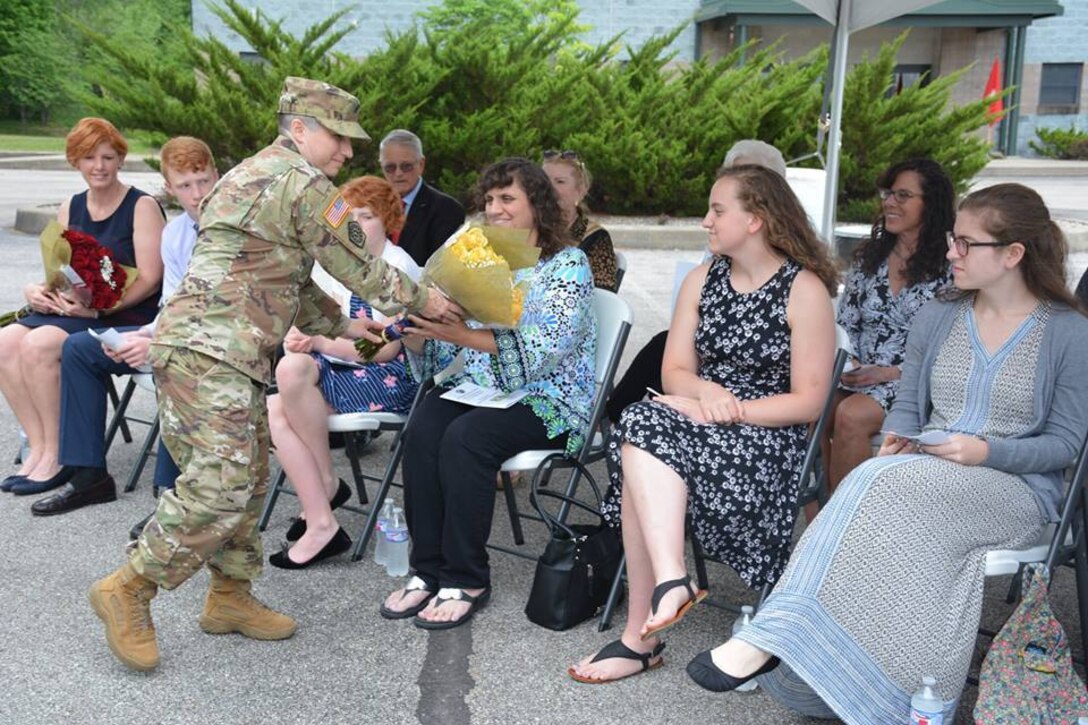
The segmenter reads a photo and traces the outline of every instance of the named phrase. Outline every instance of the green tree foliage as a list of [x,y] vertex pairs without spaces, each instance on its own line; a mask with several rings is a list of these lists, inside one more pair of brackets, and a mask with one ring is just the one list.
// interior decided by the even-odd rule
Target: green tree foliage
[[[591,198],[597,210],[619,213],[701,214],[715,170],[733,141],[753,137],[775,144],[790,159],[813,151],[827,49],[787,61],[777,47],[746,46],[719,60],[678,64],[668,49],[681,29],[653,38],[639,48],[623,48],[621,35],[593,48],[581,41],[577,4],[572,0],[449,0],[422,13],[417,26],[386,37],[386,47],[360,60],[333,50],[348,31],[335,29],[343,12],[314,25],[297,38],[286,32],[279,22],[231,0],[212,10],[259,55],[260,62],[246,62],[219,40],[179,31],[182,61],[172,64],[84,24],[79,27],[90,45],[120,71],[99,81],[102,95],[86,98],[92,108],[128,129],[143,129],[162,138],[183,133],[207,139],[224,169],[264,146],[275,134],[274,109],[284,76],[298,75],[322,79],[354,92],[361,100],[363,125],[376,139],[395,127],[414,129],[424,140],[429,176],[451,193],[467,197],[481,168],[508,154],[538,158],[544,148],[577,149],[596,178]],[[957,73],[888,97],[898,40],[852,70],[846,89],[840,218],[868,220],[876,208],[873,180],[887,165],[909,156],[931,156],[944,164],[960,187],[986,162],[986,144],[970,135],[986,121],[983,102],[955,108],[947,101]],[[377,143],[359,149],[343,176],[377,172]]]
[[962,70],[934,79],[927,84],[916,83],[894,94],[891,87],[896,54],[906,37],[904,33],[895,41],[882,47],[874,59],[866,58],[852,69],[846,81],[842,123],[843,139],[840,172],[839,215],[842,220],[870,221],[879,210],[875,181],[882,172],[896,162],[913,157],[928,157],[942,164],[956,185],[957,192],[964,192],[967,184],[989,161],[989,143],[973,133],[987,124],[986,99],[955,107],[949,105],[951,90],[962,74]]
[[1040,142],[1029,141],[1029,146],[1036,152],[1043,156],[1058,159],[1088,159],[1088,132],[1078,130],[1071,124],[1068,129],[1058,128],[1040,128],[1035,131]]
[[64,94],[64,80],[67,57],[63,44],[58,36],[56,11],[51,0],[5,0],[0,6],[0,109],[6,117],[15,117],[25,121],[32,119],[47,122],[51,111]]

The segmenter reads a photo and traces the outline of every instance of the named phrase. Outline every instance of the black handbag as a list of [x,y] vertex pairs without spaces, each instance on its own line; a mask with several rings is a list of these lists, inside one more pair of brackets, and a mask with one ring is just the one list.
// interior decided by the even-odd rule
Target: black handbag
[[[549,467],[541,466],[534,477],[530,491],[530,502],[551,532],[550,540],[538,560],[531,591],[525,609],[528,619],[536,624],[557,631],[566,630],[593,616],[606,601],[622,555],[622,548],[618,534],[604,522],[599,510],[602,500],[598,486],[586,467],[579,463],[567,461],[575,466],[589,483],[596,497],[597,509],[577,499],[541,486],[542,473]],[[546,509],[541,500],[548,498],[561,502],[560,511],[574,507],[590,513],[598,520],[598,524],[570,524]]]

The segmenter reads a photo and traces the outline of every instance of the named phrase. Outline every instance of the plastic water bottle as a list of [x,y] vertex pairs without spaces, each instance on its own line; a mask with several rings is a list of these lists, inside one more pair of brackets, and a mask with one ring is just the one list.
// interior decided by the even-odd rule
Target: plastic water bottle
[[375,539],[374,560],[379,565],[385,566],[387,562],[387,556],[388,548],[385,533],[389,523],[393,516],[394,506],[392,499],[386,498],[381,506],[373,535]]
[[[750,605],[745,605],[741,607],[741,614],[734,622],[731,629],[734,636],[750,623],[754,614],[754,608]],[[758,682],[754,678],[735,689],[736,692],[747,692],[752,691],[758,688]]]
[[19,431],[20,444],[19,451],[19,459],[17,463],[21,464],[29,459],[30,453],[30,447],[28,438],[24,430],[20,426]]
[[396,507],[385,532],[385,537],[387,542],[386,557],[386,572],[393,577],[405,576],[409,570],[409,534],[407,525],[402,508]]
[[943,704],[936,690],[936,679],[930,676],[924,676],[922,680],[922,686],[912,695],[910,718],[911,725],[943,725]]

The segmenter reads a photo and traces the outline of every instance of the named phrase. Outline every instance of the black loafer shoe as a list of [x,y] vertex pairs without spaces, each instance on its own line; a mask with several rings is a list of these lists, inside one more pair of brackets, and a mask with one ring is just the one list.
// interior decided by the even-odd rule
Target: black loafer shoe
[[284,569],[304,569],[321,560],[341,554],[351,548],[352,541],[341,526],[321,551],[305,562],[294,562],[288,555],[289,548],[285,543],[281,551],[270,556],[269,563],[276,567]]
[[[334,495],[330,502],[330,509],[335,510],[347,502],[353,492],[350,487],[343,479],[339,479],[338,490]],[[291,542],[296,541],[302,537],[306,531],[306,520],[301,518],[293,518],[288,530],[285,535],[285,539]]]
[[10,492],[13,486],[19,483],[27,480],[25,476],[14,474],[8,476],[1,481],[0,482],[0,491],[5,492]]
[[31,495],[35,495],[47,492],[57,488],[65,484],[71,479],[75,472],[74,468],[70,466],[63,466],[59,472],[47,480],[39,481],[29,478],[25,478],[11,487],[11,491],[15,496]]
[[53,495],[35,502],[31,507],[31,513],[36,516],[48,516],[61,514],[81,508],[88,505],[111,502],[116,500],[116,487],[113,478],[108,475],[90,487],[79,490],[75,489],[70,483],[65,485]]
[[714,664],[710,650],[700,653],[688,663],[686,670],[689,676],[695,683],[705,689],[716,692],[726,692],[731,691],[757,677],[768,673],[775,669],[780,663],[778,656],[773,656],[759,669],[746,677],[739,678],[730,675],[721,670]]

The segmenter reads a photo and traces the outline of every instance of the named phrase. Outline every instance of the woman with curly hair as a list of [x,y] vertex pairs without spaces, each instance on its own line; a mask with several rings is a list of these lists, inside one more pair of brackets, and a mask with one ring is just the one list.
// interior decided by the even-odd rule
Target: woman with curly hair
[[830,489],[834,489],[851,470],[871,456],[871,437],[879,433],[898,389],[907,335],[917,311],[951,281],[945,237],[955,221],[955,194],[951,180],[939,164],[929,159],[910,159],[888,168],[877,182],[882,202],[882,212],[873,226],[871,237],[859,246],[846,280],[837,318],[851,341],[855,366],[843,374],[828,431],[831,436],[827,456]]
[[389,595],[379,612],[388,619],[415,617],[415,625],[427,629],[447,629],[467,622],[490,598],[490,573],[485,545],[491,530],[497,472],[503,460],[526,449],[555,448],[576,452],[585,441],[595,386],[596,321],[592,310],[593,278],[586,255],[572,244],[550,181],[543,171],[529,160],[514,157],[494,164],[484,171],[477,184],[477,195],[488,224],[529,230],[527,243],[541,249],[536,267],[517,271],[515,280],[530,282],[519,324],[511,329],[482,329],[476,324],[434,322],[413,316],[403,338],[414,370],[425,377],[443,369],[462,354],[465,368],[446,383],[450,387],[466,381],[507,392],[524,391],[528,395],[507,409],[477,408],[441,398],[446,388],[435,389],[422,400],[404,433],[407,453],[403,465],[404,497],[408,527],[413,543],[409,560],[413,574],[406,586]]
[[781,175],[760,166],[744,165],[722,169],[709,195],[709,210],[703,221],[712,258],[694,269],[683,282],[667,338],[662,373],[664,395],[626,407],[610,441],[612,485],[602,508],[607,522],[622,529],[629,588],[628,618],[621,637],[567,669],[573,680],[594,684],[614,681],[661,666],[664,643],[659,633],[676,624],[707,592],[695,589],[684,567],[685,514],[690,513],[692,534],[708,554],[730,565],[751,588],[775,581],[784,567],[795,519],[806,426],[818,417],[828,392],[835,348],[831,295],[839,282],[826,246],[812,230],[802,206]]

